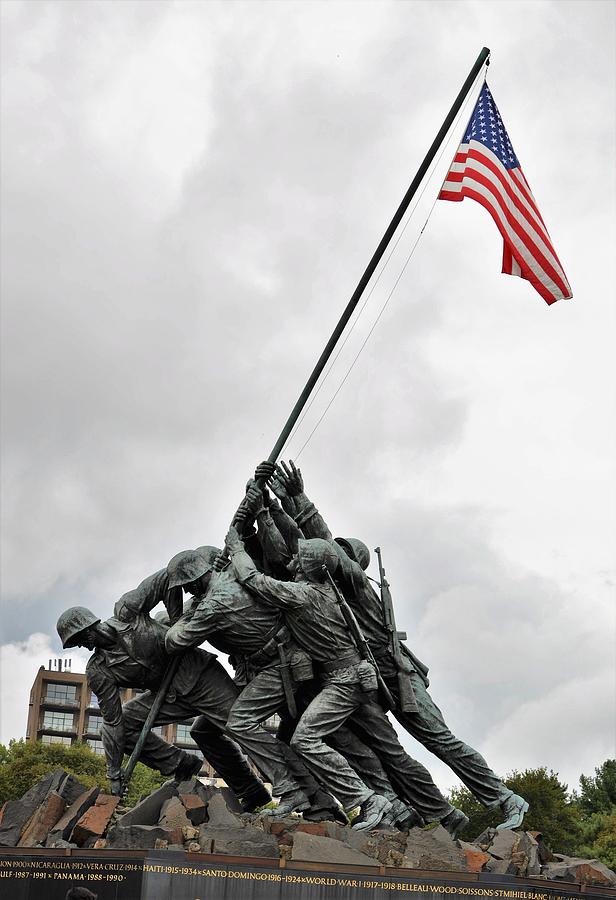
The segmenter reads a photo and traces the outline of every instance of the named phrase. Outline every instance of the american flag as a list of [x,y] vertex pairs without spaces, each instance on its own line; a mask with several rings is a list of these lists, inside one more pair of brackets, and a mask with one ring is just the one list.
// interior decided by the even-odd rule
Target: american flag
[[470,121],[439,195],[440,199],[458,201],[468,197],[476,200],[488,210],[502,235],[504,243],[502,273],[520,276],[529,281],[549,305],[561,298],[572,298],[571,289],[556,253],[488,86],[484,83]]

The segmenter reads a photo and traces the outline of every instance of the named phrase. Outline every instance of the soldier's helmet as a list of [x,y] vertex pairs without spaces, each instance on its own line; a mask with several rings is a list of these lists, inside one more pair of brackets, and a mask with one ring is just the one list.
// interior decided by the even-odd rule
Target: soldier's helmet
[[183,551],[175,555],[170,561],[167,567],[167,571],[169,578],[169,588],[191,583],[212,570],[214,560],[221,552],[218,548],[205,545],[195,549]]
[[321,582],[325,580],[325,575],[323,571],[323,565],[331,575],[337,568],[339,560],[336,552],[328,541],[318,538],[311,539],[300,539],[298,543],[298,559],[301,570],[308,579],[312,581]]
[[336,537],[335,542],[341,546],[350,558],[358,563],[364,571],[368,568],[370,561],[370,552],[366,544],[357,538]]
[[89,627],[99,623],[101,619],[88,609],[80,606],[76,606],[68,609],[63,612],[58,619],[56,628],[64,649],[77,646],[79,634]]

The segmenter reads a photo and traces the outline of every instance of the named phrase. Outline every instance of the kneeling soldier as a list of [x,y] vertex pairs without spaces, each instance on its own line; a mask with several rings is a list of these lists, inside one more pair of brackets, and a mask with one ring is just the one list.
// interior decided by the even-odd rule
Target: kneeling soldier
[[[86,672],[89,687],[96,694],[103,718],[102,740],[107,760],[107,771],[113,794],[121,794],[121,766],[124,753],[130,753],[136,743],[170,660],[163,643],[167,629],[148,614],[147,591],[138,589],[124,595],[115,607],[117,615],[103,622],[86,607],[71,607],[58,618],[57,629],[64,648],[82,646],[95,651],[87,663]],[[253,810],[271,800],[269,792],[253,772],[238,745],[223,733],[229,711],[238,694],[237,688],[213,654],[195,649],[184,654],[154,725],[182,722],[199,714],[200,729],[194,736],[203,755],[243,802],[247,810]],[[199,758],[172,745],[151,732],[144,743],[141,760],[147,765],[181,781],[197,774],[202,764]],[[140,688],[145,691],[121,706],[120,687]]]

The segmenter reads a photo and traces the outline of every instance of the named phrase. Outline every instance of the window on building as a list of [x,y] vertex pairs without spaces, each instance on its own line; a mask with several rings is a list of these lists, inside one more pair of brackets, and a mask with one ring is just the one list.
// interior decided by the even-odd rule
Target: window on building
[[105,751],[104,750],[103,744],[101,740],[93,739],[88,739],[87,742],[88,746],[98,755],[104,755]]
[[43,734],[41,738],[42,743],[47,744],[62,744],[68,746],[70,746],[72,742],[71,738],[57,735],[47,735]]
[[92,734],[100,734],[102,726],[103,720],[101,716],[89,715],[86,720],[86,732]]
[[153,733],[154,733],[162,737],[163,733],[163,727],[161,726],[156,726],[151,729]]
[[192,746],[197,746],[194,740],[190,734],[191,725],[183,724],[178,724],[177,727],[176,738],[176,742],[180,744],[184,744]]
[[67,705],[73,705],[77,704],[77,686],[69,684],[47,683],[45,699],[50,702]]
[[42,728],[46,730],[65,731],[74,731],[74,718],[73,714],[53,711],[45,711],[43,717]]
[[89,706],[93,708],[99,708],[99,704],[97,696],[93,693],[91,693],[89,702]]

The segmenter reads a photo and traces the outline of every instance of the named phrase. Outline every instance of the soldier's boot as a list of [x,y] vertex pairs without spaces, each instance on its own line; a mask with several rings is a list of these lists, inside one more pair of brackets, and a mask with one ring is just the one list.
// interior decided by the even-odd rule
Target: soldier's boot
[[241,801],[244,812],[249,813],[255,812],[258,808],[266,805],[270,803],[272,798],[266,787],[262,784],[258,784],[248,791],[243,794]]
[[278,807],[271,809],[264,810],[262,815],[276,817],[283,817],[289,815],[294,812],[303,812],[309,809],[310,804],[306,795],[302,790],[297,789],[281,797]]
[[377,826],[391,809],[392,805],[389,800],[383,796],[378,794],[372,794],[369,798],[362,803],[360,807],[360,813],[354,821],[352,827],[356,830],[368,830]]
[[343,810],[339,807],[330,807],[326,809],[316,809],[311,808],[301,814],[305,820],[313,822],[324,822],[322,821],[336,822],[345,826],[349,824],[349,819]]
[[525,814],[529,808],[529,804],[520,796],[512,793],[508,798],[501,803],[501,808],[507,819],[497,826],[497,830],[512,829],[519,827],[522,823]]
[[458,833],[464,829],[469,823],[469,819],[461,810],[454,808],[450,813],[440,820],[440,824],[447,830],[451,837],[455,840]]
[[184,757],[174,772],[173,779],[178,782],[186,781],[190,780],[193,776],[197,776],[201,770],[203,763],[201,759],[193,754],[185,753]]
[[392,810],[387,814],[386,818],[390,819],[392,824],[399,830],[408,832],[412,827],[422,827],[426,824],[424,820],[414,808],[408,805],[397,797],[392,803]]
[[337,803],[331,794],[323,790],[319,789],[313,794],[309,795],[310,808],[302,814],[304,819],[315,822],[326,821],[334,821],[344,825],[348,825],[348,818],[344,812]]

